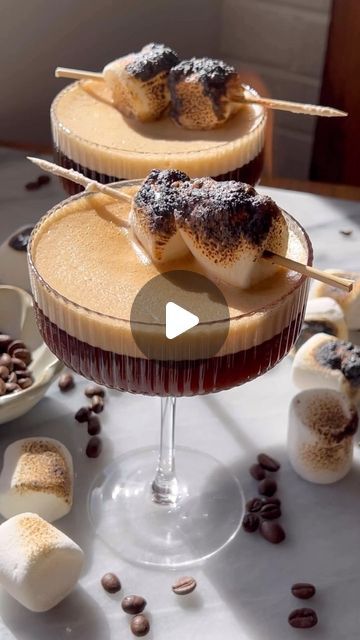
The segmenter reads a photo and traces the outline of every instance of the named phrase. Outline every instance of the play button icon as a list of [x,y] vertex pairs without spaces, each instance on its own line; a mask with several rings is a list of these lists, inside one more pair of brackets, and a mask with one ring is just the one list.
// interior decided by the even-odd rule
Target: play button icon
[[166,305],[166,338],[171,340],[186,332],[197,325],[199,322],[199,317],[173,302],[168,302]]
[[148,359],[186,361],[212,357],[218,353],[227,338],[229,327],[229,310],[223,293],[212,281],[203,275],[193,271],[183,270],[171,270],[153,277],[140,289],[133,302],[130,319],[132,337],[139,350],[139,357],[146,356]]

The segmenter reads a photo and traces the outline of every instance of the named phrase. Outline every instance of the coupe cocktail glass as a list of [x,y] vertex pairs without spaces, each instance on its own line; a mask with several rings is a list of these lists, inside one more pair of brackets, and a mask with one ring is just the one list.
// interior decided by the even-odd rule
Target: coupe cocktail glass
[[[129,355],[125,347],[134,329],[129,320],[109,316],[81,306],[63,296],[47,283],[36,268],[35,246],[38,234],[62,206],[79,198],[86,198],[88,194],[79,194],[59,204],[40,220],[31,237],[28,251],[30,275],[38,326],[44,340],[54,354],[68,366],[85,377],[112,388],[133,393],[161,396],[161,420],[160,453],[152,448],[137,449],[125,454],[103,470],[95,480],[89,498],[89,514],[96,531],[105,542],[129,560],[150,565],[174,567],[192,564],[212,556],[232,540],[240,527],[244,509],[243,495],[238,480],[227,467],[207,454],[182,447],[177,448],[175,465],[174,437],[176,397],[210,393],[227,389],[248,382],[273,367],[288,353],[298,336],[302,323],[308,289],[308,280],[300,275],[294,279],[291,289],[270,304],[253,312],[231,317],[228,334],[231,349],[222,355],[211,357],[197,353],[193,359],[166,360]],[[312,263],[312,248],[307,234],[293,218],[285,214],[289,225],[300,241],[308,264]],[[202,333],[210,342],[220,324],[216,322],[200,323]],[[110,335],[115,336],[116,350],[107,347]],[[144,329],[151,335],[155,329],[150,322]],[[128,181],[118,186],[132,186],[134,182]],[[206,438],[206,425],[197,425],[203,431]]]

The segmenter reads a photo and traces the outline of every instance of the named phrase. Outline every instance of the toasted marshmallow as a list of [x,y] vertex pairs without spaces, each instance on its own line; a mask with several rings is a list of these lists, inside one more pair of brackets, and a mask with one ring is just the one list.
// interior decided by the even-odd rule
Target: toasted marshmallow
[[37,515],[30,513],[25,513],[14,516],[0,525],[0,583],[8,593],[29,610],[39,612],[47,611],[55,606],[69,594],[79,579],[83,563],[84,554],[78,545],[66,535]]
[[334,337],[323,333],[318,333],[312,337],[301,346],[295,356],[292,369],[294,382],[300,389],[327,388],[337,390],[347,395],[349,399],[355,402],[360,398],[360,347],[355,346],[351,343],[335,339]]
[[233,181],[219,182],[208,178],[194,180],[182,187],[183,197],[182,206],[175,211],[175,221],[186,244],[193,255],[206,272],[210,275],[230,285],[245,289],[271,276],[278,270],[277,266],[261,259],[265,248],[286,256],[288,240],[288,230],[286,221],[281,211],[271,198],[259,195],[251,185]]
[[180,61],[177,54],[165,45],[152,43],[147,45],[139,52],[122,57],[106,65],[103,71],[103,78],[112,91],[114,105],[127,117],[134,118],[141,121],[152,121],[158,119],[170,103],[170,93],[168,87],[168,76],[170,69]]
[[174,120],[184,128],[198,130],[209,130],[220,126],[241,108],[240,104],[229,99],[229,94],[233,91],[239,92],[240,88],[238,77],[234,67],[228,65],[222,61],[208,58],[193,58],[181,62],[172,68],[169,74],[169,84],[171,99],[171,114]]
[[0,477],[0,512],[6,519],[25,511],[30,511],[39,515],[50,522],[65,516],[71,510],[73,498],[73,466],[71,454],[59,441],[49,438],[39,438],[33,437],[16,441],[7,447],[4,456],[4,462]]
[[300,335],[293,350],[293,354],[297,350],[311,337],[317,333],[325,333],[333,336],[341,340],[348,340],[348,332],[343,312],[340,306],[334,299],[327,297],[320,297],[309,300],[306,308],[304,320]]
[[354,405],[342,394],[336,391],[328,389],[314,389],[300,392],[291,402],[289,413],[287,443],[287,449],[290,461],[295,471],[304,479],[315,483],[326,484],[335,482],[343,478],[347,474],[351,467],[353,456],[353,447],[354,435],[358,426],[358,414]]
[[179,171],[171,170],[152,170],[142,185],[135,196],[130,216],[130,223],[135,236],[155,263],[160,263],[178,259],[190,253],[175,223],[174,214],[175,209],[181,207],[181,184],[189,179],[187,175]]
[[310,292],[310,298],[316,298],[325,296],[333,298],[342,308],[345,317],[345,321],[349,330],[360,330],[360,273],[356,272],[348,272],[335,269],[327,269],[325,272],[342,277],[354,280],[354,285],[352,291],[349,293],[332,286],[319,282],[314,282]]

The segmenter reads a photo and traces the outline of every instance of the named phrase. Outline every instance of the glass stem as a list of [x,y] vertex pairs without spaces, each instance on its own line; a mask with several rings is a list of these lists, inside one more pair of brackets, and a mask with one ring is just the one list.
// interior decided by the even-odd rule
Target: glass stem
[[153,501],[160,504],[172,504],[176,503],[179,497],[178,485],[175,472],[175,457],[174,444],[175,418],[176,398],[172,397],[163,397],[161,400],[161,425],[160,448],[158,463],[155,478],[152,484],[152,491]]

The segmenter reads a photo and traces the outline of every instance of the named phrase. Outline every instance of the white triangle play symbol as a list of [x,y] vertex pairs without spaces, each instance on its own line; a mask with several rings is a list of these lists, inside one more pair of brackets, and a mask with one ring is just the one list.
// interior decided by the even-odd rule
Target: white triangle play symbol
[[199,317],[195,315],[173,302],[168,302],[166,305],[166,337],[171,340],[184,333],[199,324]]

